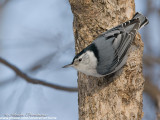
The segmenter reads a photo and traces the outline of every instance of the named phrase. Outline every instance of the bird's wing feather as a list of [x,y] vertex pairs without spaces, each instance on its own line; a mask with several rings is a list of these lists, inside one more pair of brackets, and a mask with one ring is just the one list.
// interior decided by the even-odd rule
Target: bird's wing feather
[[122,24],[104,33],[95,40],[94,42],[99,52],[99,58],[97,68],[96,68],[98,73],[104,75],[112,73],[118,70],[121,62],[123,61],[123,58],[125,58],[126,53],[132,42],[139,27],[139,23],[138,19],[135,19]]

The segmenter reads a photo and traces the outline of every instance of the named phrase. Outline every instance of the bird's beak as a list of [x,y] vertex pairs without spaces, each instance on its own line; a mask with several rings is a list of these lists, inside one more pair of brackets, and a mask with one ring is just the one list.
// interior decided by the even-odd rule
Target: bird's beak
[[72,62],[71,64],[66,65],[61,68],[73,67],[71,66],[73,66]]

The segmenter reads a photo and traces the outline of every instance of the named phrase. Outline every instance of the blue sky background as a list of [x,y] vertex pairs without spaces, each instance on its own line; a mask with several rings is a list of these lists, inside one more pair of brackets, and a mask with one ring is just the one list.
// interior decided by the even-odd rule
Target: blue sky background
[[[70,63],[75,54],[74,45],[74,39],[72,27],[73,17],[70,6],[69,2],[66,0],[11,0],[1,9],[0,18],[0,56],[6,59],[10,62],[17,66],[24,71],[35,78],[38,78],[61,85],[76,87],[77,85],[77,74],[75,70],[71,68],[67,69],[60,68],[65,64]],[[78,120],[78,98],[77,93],[70,93],[62,91],[58,91],[50,88],[39,85],[35,85],[28,83],[22,79],[15,76],[14,72],[4,66],[0,64],[0,116],[3,116],[4,114],[19,113],[25,114],[28,113],[33,113],[46,114],[50,116],[57,117],[58,120]],[[160,41],[159,40],[160,37],[157,31],[160,31],[157,25],[158,21],[158,17],[155,13],[148,17],[151,23],[144,29],[148,29],[152,33],[149,37],[152,50],[151,54],[158,55],[160,50],[159,45]],[[143,120],[154,120],[156,117],[156,112],[155,107],[150,97],[146,94],[144,94],[144,116]],[[47,56],[51,56],[43,65],[41,69],[33,72],[27,70],[40,61],[39,60]],[[136,11],[146,14],[145,0],[136,0]],[[160,3],[154,0],[155,7],[159,7]],[[145,44],[144,35],[144,30],[141,30],[142,38]],[[0,0],[0,4],[2,4],[4,0]],[[145,47],[145,53],[148,53],[148,51]]]

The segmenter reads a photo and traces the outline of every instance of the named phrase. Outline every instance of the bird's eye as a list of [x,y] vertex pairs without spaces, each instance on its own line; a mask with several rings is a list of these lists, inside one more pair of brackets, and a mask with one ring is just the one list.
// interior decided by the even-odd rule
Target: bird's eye
[[82,61],[82,57],[81,59],[80,57],[79,62]]

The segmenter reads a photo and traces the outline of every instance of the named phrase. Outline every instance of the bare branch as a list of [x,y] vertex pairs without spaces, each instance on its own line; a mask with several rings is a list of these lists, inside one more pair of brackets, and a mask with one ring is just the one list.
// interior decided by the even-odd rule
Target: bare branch
[[23,72],[18,68],[10,63],[4,59],[0,57],[0,63],[1,63],[5,65],[11,69],[19,76],[25,80],[30,83],[44,85],[45,86],[59,90],[61,90],[71,92],[76,92],[79,90],[75,87],[68,87],[57,85],[52,83],[46,82],[42,80],[36,79],[29,76]]
[[[31,72],[29,73],[33,73],[36,72],[44,67],[44,65],[48,64],[52,58],[55,54],[55,53],[56,52],[52,53],[44,57],[39,60],[38,60],[28,68],[24,70],[22,70],[26,73]],[[15,75],[5,80],[0,81],[0,86],[2,86],[14,81],[17,77],[17,75]]]
[[6,0],[0,4],[0,9],[1,9],[11,0]]
[[149,81],[151,80],[147,80],[149,79],[145,76],[145,84],[144,91],[151,96],[151,97],[155,102],[158,106],[158,102],[160,102],[159,99],[160,101],[159,97],[160,99],[160,92],[158,88],[156,87],[158,86],[156,86]]
[[143,55],[143,62],[146,64],[150,64],[155,63],[160,64],[160,58],[158,57],[153,56]]

